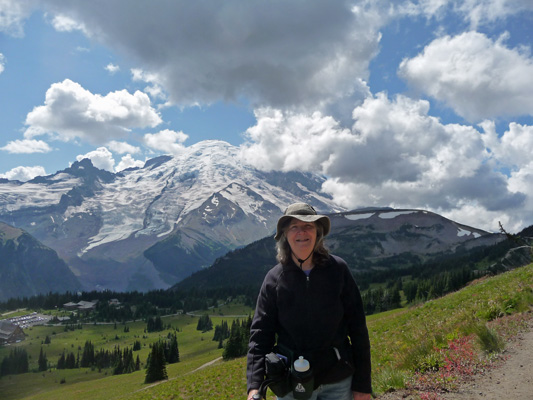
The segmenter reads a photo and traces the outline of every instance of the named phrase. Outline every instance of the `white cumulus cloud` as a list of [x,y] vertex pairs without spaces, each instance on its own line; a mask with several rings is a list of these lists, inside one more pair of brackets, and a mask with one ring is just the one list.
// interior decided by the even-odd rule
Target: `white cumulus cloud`
[[490,121],[485,121],[480,125],[485,133],[483,139],[487,148],[490,148],[491,153],[497,161],[513,170],[518,170],[531,164],[533,151],[533,126],[522,125],[514,122],[509,124],[509,129],[501,135],[498,135],[494,122]]
[[58,139],[66,141],[78,139],[96,144],[105,143],[111,139],[123,137],[132,128],[154,127],[161,123],[162,119],[156,110],[151,107],[150,100],[146,94],[139,91],[131,94],[126,90],[111,92],[104,96],[92,93],[73,81],[67,79],[62,82],[52,84],[46,93],[44,105],[36,107],[27,115],[25,123],[28,126],[24,134],[26,138],[31,138],[39,135],[48,134]]
[[86,29],[85,25],[66,15],[62,14],[55,14],[51,19],[51,23],[54,28],[55,29],[60,32],[71,32],[76,30],[80,31],[89,36],[90,32]]
[[141,151],[139,147],[128,144],[130,143],[114,141],[110,141],[105,145],[115,153],[124,154],[129,153],[131,154],[135,154],[140,152]]
[[137,167],[141,168],[144,166],[145,162],[140,160],[135,160],[129,153],[121,158],[121,160],[117,165],[115,169],[116,173],[124,170],[128,168],[133,168]]
[[24,182],[28,181],[38,176],[43,176],[47,175],[44,167],[40,166],[26,167],[28,166],[18,166],[3,174],[0,174],[0,178],[12,180],[16,180]]
[[533,59],[528,53],[515,49],[510,49],[505,46],[505,36],[494,42],[480,32],[467,32],[453,37],[447,36],[436,39],[427,46],[422,53],[410,59],[403,60],[399,69],[400,75],[414,88],[446,104],[458,114],[471,121],[478,121],[505,116],[533,115]]
[[83,155],[78,155],[76,158],[77,161],[80,161],[84,159],[90,159],[94,167],[112,172],[114,172],[114,167],[115,161],[113,157],[111,152],[105,147],[100,147],[95,150],[87,153]]
[[[317,114],[295,114],[269,109],[257,111],[257,124],[246,131],[249,141],[241,147],[243,158],[260,169],[314,171],[328,176],[323,189],[332,194],[335,200],[348,208],[372,206],[413,207],[432,209],[445,215],[458,215],[463,212],[462,222],[497,231],[496,219],[506,216],[509,223],[516,227],[519,219],[533,223],[533,217],[528,217],[528,205],[533,199],[533,184],[524,185],[527,168],[526,160],[517,164],[520,158],[512,153],[533,154],[528,134],[530,128],[514,126],[499,139],[465,125],[441,123],[438,119],[429,115],[429,102],[400,96],[390,100],[383,92],[368,99],[353,111],[354,122],[351,129],[343,129],[330,117]],[[470,211],[475,208],[491,219],[480,221]],[[505,174],[502,169],[510,168],[511,162],[515,163],[512,175]],[[523,146],[521,151],[511,143]],[[511,179],[522,184],[511,184]]]
[[2,150],[12,154],[21,154],[42,153],[46,153],[52,151],[49,145],[45,142],[41,140],[25,139],[21,140],[14,140],[9,142],[4,146],[0,148]]
[[183,152],[184,146],[183,144],[189,136],[180,131],[175,131],[166,129],[153,134],[145,134],[143,139],[145,144],[152,149],[160,151],[169,154],[177,155]]
[[117,65],[110,63],[107,66],[106,64],[105,71],[106,69],[109,73],[114,74],[120,70],[120,67]]

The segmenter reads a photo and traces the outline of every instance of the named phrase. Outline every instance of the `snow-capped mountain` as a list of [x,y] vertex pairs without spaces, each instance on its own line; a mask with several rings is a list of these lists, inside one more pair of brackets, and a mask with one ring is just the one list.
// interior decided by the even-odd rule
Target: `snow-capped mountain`
[[184,149],[182,154],[174,157],[164,156],[147,161],[143,168],[127,170],[114,174],[95,168],[88,159],[73,163],[71,167],[50,176],[40,177],[28,182],[0,180],[0,221],[25,230],[58,253],[68,264],[86,289],[143,290],[168,287],[199,269],[210,265],[215,259],[231,250],[272,234],[277,220],[287,205],[295,201],[307,201],[323,212],[343,211],[328,196],[320,191],[323,177],[301,173],[261,172],[241,162],[238,148],[221,141],[204,141]]

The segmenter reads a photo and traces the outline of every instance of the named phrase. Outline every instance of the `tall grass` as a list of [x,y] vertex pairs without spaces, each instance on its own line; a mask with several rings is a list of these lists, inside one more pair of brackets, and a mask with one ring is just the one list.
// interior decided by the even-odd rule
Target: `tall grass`
[[488,354],[499,353],[503,351],[506,345],[505,340],[497,333],[495,329],[491,328],[485,324],[481,324],[476,331],[476,335],[477,335],[480,346],[483,351]]

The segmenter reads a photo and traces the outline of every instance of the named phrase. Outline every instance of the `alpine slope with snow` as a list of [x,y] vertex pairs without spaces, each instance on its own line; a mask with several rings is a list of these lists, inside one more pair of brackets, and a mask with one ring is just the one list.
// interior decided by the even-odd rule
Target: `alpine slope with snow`
[[323,177],[308,173],[261,172],[242,161],[238,148],[222,141],[204,141],[184,149],[182,154],[173,157],[163,156],[147,161],[143,168],[134,168],[115,174],[95,168],[88,159],[73,163],[69,168],[52,175],[36,178],[26,183],[0,179],[0,220],[10,225],[23,229],[54,250],[66,261],[86,289],[143,290],[168,287],[196,271],[211,264],[215,259],[231,250],[272,234],[277,220],[288,204],[297,201],[309,202],[323,212],[344,211],[326,194],[321,192]]

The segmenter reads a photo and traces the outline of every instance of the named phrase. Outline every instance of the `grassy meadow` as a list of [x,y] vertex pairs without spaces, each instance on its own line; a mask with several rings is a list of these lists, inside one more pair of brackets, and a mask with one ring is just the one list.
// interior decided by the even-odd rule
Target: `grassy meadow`
[[[18,399],[174,399],[192,400],[215,399],[244,399],[246,395],[245,358],[225,362],[220,359],[222,351],[212,339],[213,331],[202,333],[196,330],[198,316],[177,315],[163,318],[164,324],[177,331],[181,362],[167,366],[169,380],[150,385],[144,384],[145,372],[143,368],[149,351],[149,344],[167,335],[169,331],[144,334],[146,324],[142,322],[127,323],[130,332],[124,332],[124,325],[84,325],[83,329],[65,332],[60,326],[42,326],[27,330],[28,338],[17,345],[25,347],[30,355],[30,369],[36,369],[41,344],[47,335],[52,339],[50,345],[42,345],[50,363],[54,366],[63,350],[76,353],[90,339],[96,349],[131,346],[136,339],[141,341],[142,349],[133,355],[139,354],[142,366],[140,371],[125,375],[112,376],[112,371],[87,369],[61,370],[52,369],[45,372],[0,377],[0,392],[3,400]],[[377,394],[411,385],[420,372],[442,370],[453,356],[467,357],[483,362],[490,361],[489,349],[477,339],[485,337],[505,340],[523,328],[533,306],[533,264],[497,276],[478,280],[462,290],[424,304],[373,315],[367,318],[372,347],[374,389]],[[249,315],[252,311],[241,305],[209,311],[214,326],[224,320],[230,323],[236,315]],[[10,346],[0,349],[0,360],[9,352]],[[453,378],[440,376],[433,378],[447,380],[446,384],[453,385]],[[443,383],[439,381],[437,388],[442,388]]]

